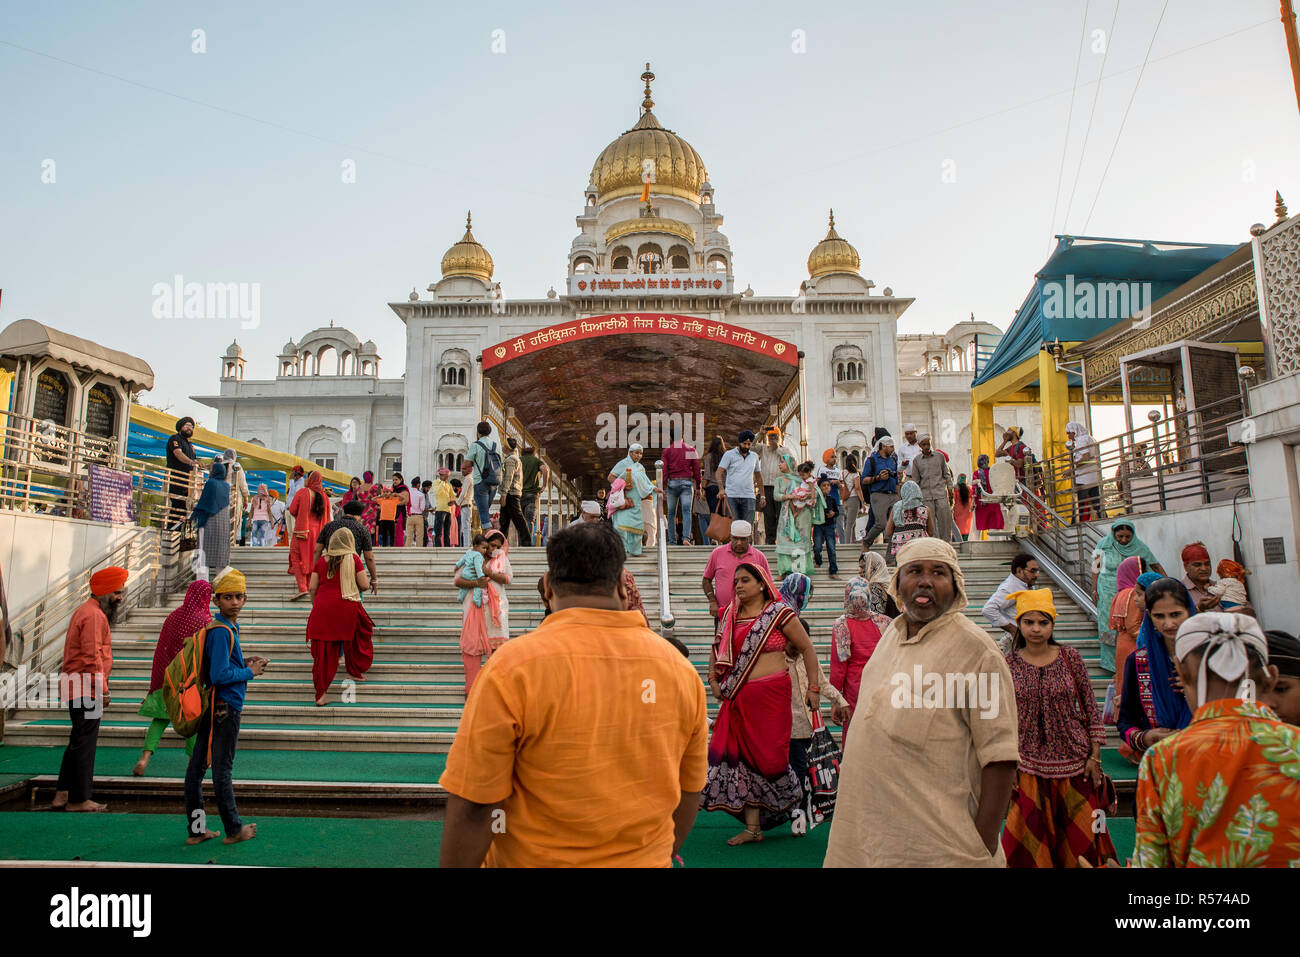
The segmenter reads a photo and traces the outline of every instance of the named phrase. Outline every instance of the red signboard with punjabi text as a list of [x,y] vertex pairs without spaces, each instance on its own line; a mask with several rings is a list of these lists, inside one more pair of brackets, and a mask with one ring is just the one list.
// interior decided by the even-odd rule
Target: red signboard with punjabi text
[[651,333],[723,343],[771,357],[794,367],[798,366],[797,347],[792,343],[726,323],[686,315],[647,313],[619,313],[574,320],[525,333],[486,349],[483,353],[483,367],[485,371],[507,361],[534,353],[559,344],[616,335]]

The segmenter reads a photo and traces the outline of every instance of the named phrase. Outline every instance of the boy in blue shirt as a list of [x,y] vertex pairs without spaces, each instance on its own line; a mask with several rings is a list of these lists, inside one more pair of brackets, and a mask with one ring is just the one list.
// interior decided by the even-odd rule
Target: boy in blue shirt
[[206,827],[202,783],[209,761],[209,732],[211,736],[211,760],[215,795],[225,830],[224,843],[231,844],[253,839],[257,832],[257,824],[241,824],[236,807],[233,788],[233,763],[247,682],[264,671],[269,660],[253,656],[245,661],[239,642],[238,616],[246,600],[245,575],[228,567],[213,584],[213,594],[218,610],[205,638],[202,669],[212,696],[210,707],[200,722],[186,774],[184,788],[187,823],[187,845],[195,845],[219,835]]
[[838,490],[830,478],[825,476],[817,483],[826,502],[824,513],[825,519],[823,523],[813,526],[813,555],[815,567],[820,568],[822,564],[821,555],[823,542],[827,552],[829,568],[829,579],[839,581],[836,548],[837,519],[841,506]]

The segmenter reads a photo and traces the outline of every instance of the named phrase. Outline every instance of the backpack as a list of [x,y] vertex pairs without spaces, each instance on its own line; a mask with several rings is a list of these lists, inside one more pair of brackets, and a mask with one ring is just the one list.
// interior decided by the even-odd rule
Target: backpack
[[481,439],[474,443],[484,449],[484,461],[480,468],[481,483],[490,486],[500,486],[500,475],[502,460],[498,447],[488,448]]
[[[182,738],[189,738],[196,733],[202,717],[211,707],[211,688],[204,681],[202,666],[206,634],[213,627],[226,627],[210,621],[186,640],[182,649],[167,666],[162,685],[163,700],[173,727]],[[232,639],[230,655],[233,661],[235,644]]]

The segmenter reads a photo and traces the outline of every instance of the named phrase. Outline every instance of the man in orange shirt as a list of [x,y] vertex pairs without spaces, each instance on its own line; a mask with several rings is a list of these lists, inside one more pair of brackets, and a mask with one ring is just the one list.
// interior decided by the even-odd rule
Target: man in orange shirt
[[66,635],[60,684],[61,695],[69,710],[72,724],[69,743],[62,761],[52,808],[81,812],[105,811],[106,805],[91,800],[98,731],[104,709],[110,702],[108,679],[112,666],[110,624],[116,621],[121,605],[125,598],[128,573],[124,568],[114,566],[98,570],[90,579],[91,598],[78,607],[71,617]]
[[625,610],[621,575],[626,551],[610,525],[596,522],[564,527],[548,541],[544,599],[551,610],[538,629],[507,643],[490,658],[473,687],[440,783],[449,793],[441,850],[441,866],[668,867],[696,818],[707,771],[707,727],[704,689],[697,672],[672,646],[646,627],[641,613]]

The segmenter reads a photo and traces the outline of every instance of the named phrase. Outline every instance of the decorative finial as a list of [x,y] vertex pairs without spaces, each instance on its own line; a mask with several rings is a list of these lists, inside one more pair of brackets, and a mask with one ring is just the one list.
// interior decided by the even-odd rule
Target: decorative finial
[[973,322],[975,321],[975,317],[973,311],[970,314],[970,321]]
[[471,211],[467,211],[467,218],[466,223],[467,233],[471,228]]
[[1288,216],[1287,208],[1280,194],[1280,191],[1275,191],[1275,211],[1278,223],[1283,222]]
[[834,228],[834,224],[833,207],[829,211],[829,228],[832,229]]
[[647,61],[646,66],[646,71],[641,75],[641,79],[645,82],[643,102],[641,106],[643,114],[651,111],[654,105],[651,95],[651,90],[650,83],[655,79],[655,75],[650,70],[650,65]]

